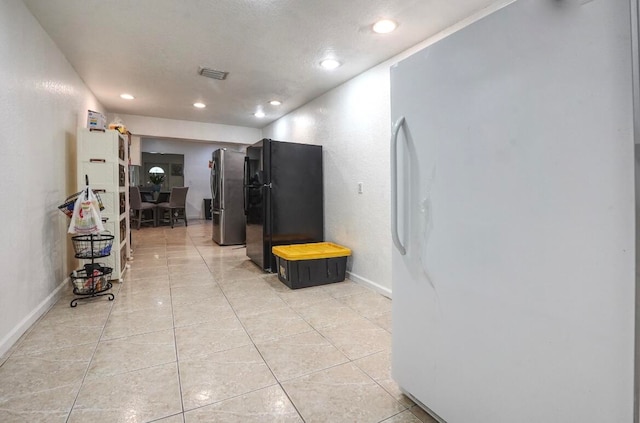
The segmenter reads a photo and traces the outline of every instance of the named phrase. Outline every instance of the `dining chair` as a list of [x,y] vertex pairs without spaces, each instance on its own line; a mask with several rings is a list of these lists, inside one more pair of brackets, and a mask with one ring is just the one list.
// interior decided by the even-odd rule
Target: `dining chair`
[[168,202],[169,201],[170,193],[171,192],[161,191],[160,191],[155,202],[159,204],[160,203]]
[[[139,230],[142,223],[152,222],[154,227],[156,224],[156,205],[152,203],[147,202],[143,202],[139,188],[140,187],[134,186],[129,186],[129,197],[130,209],[134,212],[131,218],[132,223],[137,220],[137,229]],[[144,212],[151,209],[152,213],[152,219],[144,219]]]
[[[174,226],[174,222],[179,219],[183,219],[187,227],[188,223],[186,215],[186,198],[189,187],[173,187],[171,191],[168,202],[164,202],[157,204],[158,210],[163,222],[170,222],[172,229]],[[165,218],[164,214],[169,211],[169,219]]]

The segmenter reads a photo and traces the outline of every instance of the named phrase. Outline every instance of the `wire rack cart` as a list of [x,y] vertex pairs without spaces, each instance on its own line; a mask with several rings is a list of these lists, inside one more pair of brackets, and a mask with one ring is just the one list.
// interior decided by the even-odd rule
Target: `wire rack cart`
[[105,292],[112,288],[110,277],[113,269],[101,263],[96,263],[95,260],[110,255],[111,247],[115,236],[106,234],[92,234],[88,235],[72,236],[72,242],[76,253],[75,257],[81,259],[90,259],[92,263],[86,263],[82,269],[76,270],[70,274],[71,281],[73,286],[73,293],[80,298],[74,298],[70,303],[71,307],[75,307],[78,301],[84,299],[101,296],[107,296],[110,301],[114,300],[114,294]]
[[[115,297],[113,293],[107,291],[113,287],[110,279],[113,269],[102,263],[97,263],[96,260],[110,255],[115,236],[105,232],[97,234],[87,234],[72,236],[72,242],[74,249],[76,258],[83,260],[90,260],[90,263],[85,263],[81,269],[75,270],[69,275],[72,285],[74,294],[79,297],[73,299],[70,303],[70,307],[76,307],[78,301],[106,295],[109,301],[113,301]],[[69,201],[72,197],[76,198],[81,195],[89,196],[88,187],[89,181],[86,175],[87,189],[75,194],[67,199],[64,204],[58,208],[70,217],[73,212],[73,206]]]

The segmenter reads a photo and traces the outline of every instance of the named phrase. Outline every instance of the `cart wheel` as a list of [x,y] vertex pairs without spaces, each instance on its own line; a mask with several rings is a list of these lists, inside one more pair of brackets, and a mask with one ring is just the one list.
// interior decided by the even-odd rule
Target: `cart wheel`
[[109,301],[113,301],[115,297],[114,296],[113,294],[109,294],[108,297],[108,299]]
[[75,299],[71,301],[70,304],[71,307],[76,307],[77,305],[77,303],[78,299]]

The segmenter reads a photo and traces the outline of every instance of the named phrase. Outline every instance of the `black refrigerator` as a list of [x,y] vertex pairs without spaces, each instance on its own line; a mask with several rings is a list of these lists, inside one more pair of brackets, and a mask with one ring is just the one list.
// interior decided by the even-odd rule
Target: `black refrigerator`
[[324,241],[322,146],[284,142],[264,139],[247,148],[244,171],[244,200],[246,219],[246,246],[247,256],[265,271],[276,272],[276,263],[271,251],[272,246],[317,242]]

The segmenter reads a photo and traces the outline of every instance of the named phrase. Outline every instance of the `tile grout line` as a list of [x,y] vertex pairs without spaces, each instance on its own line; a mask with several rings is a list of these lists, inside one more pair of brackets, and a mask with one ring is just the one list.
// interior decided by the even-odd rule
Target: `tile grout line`
[[[77,392],[70,408],[69,412],[65,421],[68,423],[71,415],[74,410],[79,396],[85,383],[89,370],[101,341],[113,310],[115,303],[115,297],[119,292],[122,286],[121,282],[117,282],[119,287],[116,293],[114,293],[114,300],[112,301],[106,300],[111,303],[109,308],[109,312],[103,326],[90,358],[88,362]],[[100,296],[98,299],[102,299]]]
[[[175,353],[175,361],[178,379],[178,386],[180,395],[181,409],[180,413],[170,414],[172,415],[158,417],[158,418],[151,421],[152,422],[158,421],[170,417],[180,415],[184,423],[184,407],[182,397],[182,389],[180,375],[180,370],[178,361],[177,346],[175,334],[175,317],[173,314],[173,305],[171,289],[169,285],[170,302],[172,317],[172,326],[173,338]],[[155,331],[145,332],[133,335],[126,335],[122,337],[113,339],[121,339],[133,336],[143,335],[151,333],[164,331],[167,329],[161,329],[163,330]],[[138,369],[132,370],[131,372],[140,371],[138,370],[149,369],[157,366],[155,365],[151,366]],[[164,255],[167,255],[166,246],[165,242],[164,247]],[[167,276],[169,279],[168,268],[167,270]],[[129,372],[125,372],[124,374],[129,373]],[[165,267],[169,267],[166,264]]]
[[[320,332],[319,328],[314,325],[301,314],[297,309],[293,308],[290,304],[285,301],[289,309],[304,321],[317,333],[338,351],[347,358],[348,362],[332,365],[326,368],[312,371],[281,382],[277,377],[275,377],[282,389],[295,407],[295,405],[286,390],[282,385],[283,382],[288,382],[296,379],[314,374],[344,365],[344,364],[351,363],[370,379],[396,402],[403,408],[403,410],[380,421],[382,422],[399,414],[410,409],[399,401],[375,379],[354,362],[356,361],[382,352],[385,350],[376,351],[356,359],[352,359],[346,354],[340,350],[336,344]],[[333,297],[330,295],[331,298],[337,301],[344,306],[358,314],[361,317],[388,333],[385,329],[348,305],[344,303],[338,298]],[[297,334],[273,338],[272,341],[283,338],[300,335],[298,334]],[[269,287],[271,287],[278,297],[282,298],[280,294],[265,281]],[[262,355],[256,344],[256,348],[260,354],[262,357]],[[263,359],[269,368],[270,367],[263,356]],[[253,343],[253,337],[249,335],[252,340]],[[337,325],[327,325],[330,326],[339,326]],[[351,294],[355,296],[359,294]],[[298,411],[300,415],[302,414]]]
[[[249,338],[251,342],[253,347],[259,355],[276,382],[276,383],[284,393],[291,403],[302,422],[306,422],[300,411],[292,399],[282,385],[281,381],[276,376],[271,367],[256,344],[253,338],[247,329],[245,325],[237,314],[236,310],[231,306],[233,312]],[[227,300],[229,301],[226,295],[223,290],[223,294]],[[261,388],[251,392],[253,392],[265,388]],[[238,396],[246,395],[247,394],[242,394]],[[275,386],[274,384],[269,386]]]
[[[199,258],[203,260],[210,274],[214,277],[213,282],[219,286],[222,294],[229,304],[234,315],[238,320],[249,339],[251,344],[258,353],[275,380],[276,384],[268,386],[278,385],[286,395],[301,419],[304,421],[300,412],[287,392],[281,384],[289,381],[320,372],[349,363],[351,363],[374,382],[378,386],[398,403],[400,402],[379,383],[365,371],[358,366],[355,361],[377,354],[384,350],[372,352],[356,359],[352,359],[344,353],[329,339],[321,333],[317,327],[311,324],[309,320],[305,319],[298,310],[292,307],[289,303],[285,301],[288,310],[291,311],[309,325],[312,330],[316,332],[330,345],[337,349],[348,361],[330,366],[324,369],[319,369],[281,382],[275,375],[256,344],[255,338],[248,333],[247,327],[237,313],[236,308],[232,306],[222,284],[217,284],[225,279],[218,281],[213,271],[216,265],[215,263],[218,259],[222,260],[225,257],[215,258],[207,255],[209,261],[205,260],[200,244],[195,244],[192,232],[187,231],[187,236],[189,237],[190,245],[195,247],[198,252]],[[375,326],[389,333],[385,328],[349,305],[342,302],[340,298],[329,295],[332,299],[349,309]],[[180,361],[178,356],[174,309],[172,300],[172,313],[174,336],[174,344],[176,351],[176,360],[178,364],[178,373],[180,366]],[[241,394],[195,408],[193,410],[205,407],[209,405],[219,403],[267,388],[263,387]],[[262,282],[271,289],[278,297],[284,300],[280,292],[276,290],[265,277]],[[380,421],[383,421],[391,418],[411,408],[400,403],[402,410]],[[181,398],[183,413],[183,421],[185,418],[184,402],[182,396],[181,379],[180,382]],[[299,334],[282,336],[276,336],[273,340],[299,335]],[[171,297],[173,300],[173,292],[171,288]],[[228,260],[236,260],[229,256]],[[264,310],[265,314],[270,310]],[[204,236],[198,236],[199,239]],[[168,265],[168,256],[167,258],[167,267]],[[253,279],[248,277],[245,279]],[[374,318],[379,315],[375,315]]]
[[[252,335],[250,334],[242,320],[238,315],[235,308],[231,304],[227,295],[221,287],[222,295],[225,297],[238,321],[249,338],[253,347],[259,355],[262,360],[276,382],[276,383],[288,399],[294,409],[302,421],[304,423],[306,422],[300,411],[292,399],[282,385],[281,381],[277,378],[273,371],[271,367],[256,344]],[[251,392],[254,392],[266,388],[260,388],[258,389]],[[248,393],[235,396],[239,397]],[[268,286],[268,282],[264,281]],[[275,385],[269,385],[274,387]]]
[[[185,410],[183,393],[182,386],[182,381],[180,371],[180,361],[178,349],[176,332],[175,315],[173,305],[173,289],[170,282],[170,290],[172,311],[174,342],[176,357],[176,361],[178,373],[178,378],[180,393],[180,397],[182,409],[182,413],[181,413],[183,422],[185,422],[186,418],[185,414],[187,410]],[[212,272],[201,253],[196,246],[196,250],[199,256],[205,263],[209,272],[214,278],[212,281],[217,285],[215,281],[215,277]],[[187,234],[192,245],[195,247],[191,234],[187,230]],[[171,275],[168,276],[171,282]],[[197,409],[197,408],[188,410],[190,411]],[[202,407],[204,407],[212,404],[208,404]],[[167,258],[167,265],[168,263],[168,256]]]
[[[182,412],[181,414],[183,423],[186,421],[185,413],[184,398],[182,384],[180,360],[178,349],[176,331],[176,326],[174,309],[173,304],[173,287],[171,287],[171,275],[168,269],[168,261],[169,263],[168,250],[167,253],[167,269],[169,276],[170,300],[171,302],[173,327],[174,343],[176,358],[176,364],[178,376],[178,380],[180,397]],[[192,237],[187,230],[187,235],[191,244],[195,246]],[[199,251],[198,252],[201,259],[202,257]]]
[[[178,374],[178,378],[180,397],[182,411],[181,415],[183,423],[186,420],[185,415],[184,396],[183,394],[182,381],[180,369],[180,359],[178,351],[177,339],[176,332],[176,325],[174,308],[173,299],[173,288],[171,285],[172,276],[169,270],[169,252],[170,251],[166,250],[167,264],[167,270],[169,278],[169,283],[172,312],[174,343],[176,358],[176,365]],[[195,247],[191,235],[187,229],[187,235],[191,244]],[[203,258],[198,250],[198,254],[201,259]]]
[[183,422],[185,421],[184,412],[185,414],[184,400],[183,396],[182,381],[180,370],[180,361],[178,351],[176,332],[175,317],[173,303],[173,290],[170,285],[170,298],[173,327],[172,327],[174,347],[175,348],[176,364],[178,380],[178,383],[182,413]]

